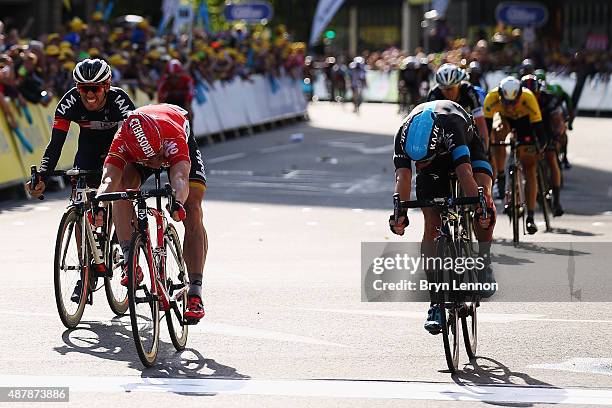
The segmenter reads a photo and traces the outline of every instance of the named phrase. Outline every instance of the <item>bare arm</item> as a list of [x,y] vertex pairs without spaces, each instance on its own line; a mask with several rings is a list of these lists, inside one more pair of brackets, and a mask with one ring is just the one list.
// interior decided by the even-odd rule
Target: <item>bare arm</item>
[[187,161],[182,161],[170,167],[170,181],[172,186],[176,192],[175,198],[182,203],[185,203],[189,193],[189,181],[190,163]]
[[103,169],[101,183],[97,191],[98,195],[105,193],[114,192],[120,190],[123,171],[116,166],[109,163],[105,163]]
[[455,171],[459,182],[466,196],[471,197],[478,196],[478,187],[473,175],[471,163],[463,163],[456,167]]
[[480,116],[480,117],[474,119],[480,135],[482,136],[485,149],[485,151],[487,151],[489,146],[489,136],[488,127],[486,122],[484,116]]

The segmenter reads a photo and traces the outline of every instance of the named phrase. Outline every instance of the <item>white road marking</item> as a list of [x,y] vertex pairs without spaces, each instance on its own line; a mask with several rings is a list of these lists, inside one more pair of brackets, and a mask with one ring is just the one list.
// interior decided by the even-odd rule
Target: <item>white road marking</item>
[[366,147],[365,143],[357,142],[335,141],[326,142],[324,143],[332,147],[341,148],[345,148],[355,150],[363,154],[385,154],[393,152],[394,145],[392,144],[382,146],[374,147]]
[[253,221],[249,222],[249,225],[252,226],[262,226],[263,224],[262,222],[258,221]]
[[315,226],[319,225],[319,223],[315,221],[309,221],[305,223],[305,225],[310,226]]
[[289,150],[298,147],[298,145],[296,144],[289,144],[285,145],[273,146],[260,149],[259,152],[264,154],[267,153],[271,153],[285,150]]
[[45,212],[50,210],[51,208],[47,206],[35,206],[34,209],[36,211],[40,211]]
[[305,207],[300,210],[303,212],[311,212],[312,210],[313,209],[309,207]]
[[528,366],[530,368],[534,368],[582,373],[590,373],[608,375],[612,375],[612,359],[608,358],[574,358],[560,363],[540,364],[536,364]]
[[[612,324],[612,320],[575,319],[546,318],[546,315],[528,314],[494,313],[478,312],[478,320],[481,322],[496,323],[507,323],[523,321],[555,322],[576,323],[601,323]],[[363,315],[387,317],[418,319],[424,319],[426,316],[426,308],[423,309],[423,312],[409,311],[378,310],[340,309],[302,308],[299,309],[303,310],[321,312],[327,313],[328,312],[344,314]]]
[[377,224],[376,222],[372,221],[367,221],[369,222],[365,222],[364,225],[369,226],[373,226]]
[[261,208],[257,207],[252,207],[251,206],[250,211],[257,212],[261,211]]
[[305,397],[386,399],[491,402],[570,404],[612,404],[612,389],[598,388],[561,388],[530,386],[498,385],[460,385],[452,383],[404,382],[399,381],[313,380],[236,379],[218,378],[159,378],[118,376],[98,377],[72,376],[48,376],[6,375],[0,377],[0,383],[7,387],[69,387],[72,393],[104,392],[108,393],[137,392],[168,392],[182,394],[216,395],[251,395]]
[[287,333],[253,328],[226,324],[203,321],[196,326],[190,327],[189,332],[192,333],[217,334],[236,337],[241,337],[290,342],[301,343],[315,345],[328,346],[344,348],[354,348],[351,346],[310,337],[297,335]]
[[598,226],[603,226],[606,225],[602,222],[593,222],[592,225],[595,226],[600,227]]
[[25,222],[19,221],[14,221],[10,224],[13,226],[21,226],[25,225]]
[[352,211],[356,213],[360,213],[364,211],[363,209],[359,208],[353,208]]
[[213,169],[211,170],[207,170],[207,174],[208,173],[212,175],[222,175],[247,176],[253,176],[254,172],[253,171],[245,170],[217,170]]
[[207,159],[207,164],[211,164],[232,160],[242,158],[246,156],[246,153],[236,153],[223,156],[216,157],[211,159]]

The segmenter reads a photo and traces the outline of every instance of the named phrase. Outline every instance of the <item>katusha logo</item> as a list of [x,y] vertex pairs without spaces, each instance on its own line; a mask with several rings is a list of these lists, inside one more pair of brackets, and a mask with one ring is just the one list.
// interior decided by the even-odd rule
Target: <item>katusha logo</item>
[[144,133],[140,120],[136,118],[133,118],[129,120],[129,125],[137,140],[140,147],[147,158],[151,157],[155,155],[155,153],[148,141]]

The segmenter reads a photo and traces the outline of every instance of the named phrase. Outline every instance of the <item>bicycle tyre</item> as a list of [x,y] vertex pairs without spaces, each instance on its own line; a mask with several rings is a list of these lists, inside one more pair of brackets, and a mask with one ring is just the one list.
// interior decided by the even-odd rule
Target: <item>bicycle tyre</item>
[[[436,307],[441,308],[443,341],[447,365],[451,373],[456,373],[458,369],[459,355],[459,346],[458,315],[454,307],[455,301],[447,302],[453,306],[447,310],[445,299],[440,299],[442,300]],[[447,250],[450,257],[456,258],[456,252],[452,241],[442,237],[437,243],[437,256],[443,259],[447,256]],[[438,270],[438,279],[443,271]]]
[[517,166],[511,168],[509,172],[510,177],[511,189],[511,200],[510,204],[511,212],[511,219],[513,235],[513,242],[518,243],[520,239],[519,230],[519,216],[520,206],[518,198],[518,194],[519,188],[518,183],[519,178],[517,176]]
[[[154,261],[149,256],[145,242],[141,234],[135,233],[132,238],[130,248],[130,258],[128,264],[128,296],[131,326],[136,349],[140,359],[144,366],[149,367],[154,365],[159,349],[159,303],[157,298],[152,295],[152,288],[154,283],[151,279],[152,274],[149,269],[149,265],[154,265]],[[143,278],[142,282],[137,285],[136,278],[137,267],[142,268]],[[150,335],[149,344],[143,344],[143,339],[141,333]],[[145,262],[139,263],[141,252],[144,257]],[[145,303],[149,305],[149,310],[145,307],[138,307]],[[150,318],[139,313],[144,313],[149,314],[146,312],[150,312]]]
[[[123,262],[119,261],[122,259],[122,251],[118,241],[114,225],[109,228],[109,236],[111,238],[106,241],[105,250],[106,265],[112,276],[105,276],[104,281],[105,292],[110,309],[118,316],[124,316],[129,307],[128,302],[128,291],[120,282]],[[108,221],[112,224],[111,220]]]
[[[188,286],[186,269],[182,252],[180,239],[176,230],[173,225],[168,225],[164,235],[164,246],[166,257],[166,285],[170,298],[176,290],[183,290],[183,294],[176,303],[176,310],[172,307],[165,312],[169,332],[172,343],[177,351],[182,351],[186,347],[189,326],[184,323],[184,315],[187,305],[187,292]],[[178,271],[173,271],[168,266],[168,260],[176,263]]]
[[63,214],[58,230],[54,254],[54,288],[56,304],[59,316],[62,322],[66,328],[71,329],[75,328],[79,323],[82,317],[87,300],[86,294],[89,286],[89,268],[84,267],[88,264],[88,254],[87,245],[82,245],[85,249],[85,253],[79,255],[77,251],[78,266],[72,266],[78,268],[78,274],[81,281],[81,293],[79,302],[74,313],[69,313],[63,294],[63,289],[69,289],[69,293],[68,302],[71,302],[70,297],[75,286],[76,282],[69,284],[62,284],[63,273],[62,265],[65,269],[65,256],[68,249],[63,246],[65,235],[68,231],[68,240],[67,245],[70,245],[72,233],[77,231],[76,226],[83,221],[76,208],[72,207]]
[[466,352],[470,360],[476,358],[477,347],[478,343],[477,312],[477,302],[465,303],[463,312],[461,317],[461,321],[463,336]]
[[537,173],[538,191],[539,201],[542,209],[543,215],[545,221],[546,231],[548,232],[552,231],[551,221],[550,219],[552,211],[550,200],[550,189],[544,177],[544,170],[543,166],[541,162],[538,162]]

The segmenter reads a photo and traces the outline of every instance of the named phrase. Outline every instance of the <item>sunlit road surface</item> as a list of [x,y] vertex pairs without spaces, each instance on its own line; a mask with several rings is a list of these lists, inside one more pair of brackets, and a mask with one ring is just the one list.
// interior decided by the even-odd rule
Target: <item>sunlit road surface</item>
[[[361,303],[360,248],[362,242],[419,241],[423,230],[420,212],[410,212],[411,225],[405,237],[392,236],[387,226],[393,186],[392,141],[402,119],[393,105],[367,104],[358,117],[349,106],[321,103],[310,106],[310,121],[203,148],[209,179],[204,215],[210,241],[204,288],[207,315],[200,324],[191,328],[187,350],[176,354],[162,322],[162,346],[156,367],[144,370],[134,348],[128,317],[114,318],[102,291],[96,292],[78,330],[66,331],[57,316],[53,292],[53,252],[58,223],[67,202],[67,190],[49,193],[46,201],[0,201],[1,253],[3,276],[0,292],[2,325],[0,339],[0,386],[70,386],[70,405],[95,407],[148,405],[301,407],[472,406],[478,403],[515,406],[538,406],[542,404],[612,404],[612,306],[608,303],[485,303],[479,310],[479,358],[470,364],[462,348],[460,374],[452,377],[446,370],[441,337],[428,335],[423,329],[427,303]],[[567,214],[553,220],[555,231],[521,238],[530,242],[612,242],[611,119],[578,118],[569,140],[572,169],[566,172],[562,196]],[[495,236],[503,243],[512,237],[508,219],[500,214]]]

